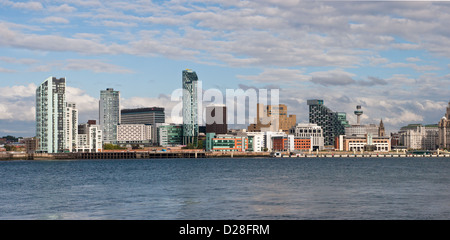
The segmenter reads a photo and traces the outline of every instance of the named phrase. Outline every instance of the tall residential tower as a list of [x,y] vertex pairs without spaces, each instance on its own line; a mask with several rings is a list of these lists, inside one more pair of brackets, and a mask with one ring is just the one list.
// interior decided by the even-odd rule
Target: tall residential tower
[[108,88],[105,90],[101,90],[100,94],[99,109],[99,122],[103,135],[103,143],[117,143],[117,125],[121,122],[120,105],[120,92],[116,91],[112,88]]
[[36,136],[38,139],[38,146],[36,151],[42,153],[53,153],[64,152],[66,145],[66,134],[65,130],[66,116],[66,82],[65,78],[58,79],[54,77],[50,77],[40,84],[36,90]]
[[196,72],[188,69],[182,71],[183,106],[183,145],[192,144],[197,146],[199,132],[198,117],[198,95],[197,91],[198,85],[198,78]]

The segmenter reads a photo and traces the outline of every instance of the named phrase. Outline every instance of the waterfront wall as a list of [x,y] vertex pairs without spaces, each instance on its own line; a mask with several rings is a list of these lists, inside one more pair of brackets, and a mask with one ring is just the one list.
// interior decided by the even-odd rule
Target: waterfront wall
[[[271,157],[272,155],[266,152],[215,152],[193,151],[150,152],[136,151],[120,151],[116,152],[83,153],[58,153],[54,154],[40,153],[29,154],[25,153],[16,153],[4,152],[0,154],[0,160],[64,160],[87,159],[140,159],[189,158],[216,158],[229,157],[233,158],[252,157]],[[367,153],[363,154],[345,153],[336,153],[326,152],[328,153],[322,153],[289,155],[285,154],[278,157],[289,157],[293,158],[310,157],[316,157],[329,158],[334,157],[338,158],[347,157],[450,157],[450,153],[430,154],[418,154],[396,153]]]

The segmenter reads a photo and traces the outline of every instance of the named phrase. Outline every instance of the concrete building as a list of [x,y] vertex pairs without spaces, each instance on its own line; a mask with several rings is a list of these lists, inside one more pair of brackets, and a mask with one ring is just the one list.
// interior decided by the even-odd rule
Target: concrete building
[[207,151],[233,152],[239,152],[254,151],[251,149],[252,145],[252,140],[245,134],[241,134],[237,135],[233,134],[220,134],[208,133],[206,140],[207,141],[206,148]]
[[156,124],[165,123],[165,109],[161,107],[147,107],[149,108],[144,108],[122,109],[121,112],[121,124],[148,124],[152,125],[152,143],[157,145],[157,128]]
[[189,69],[183,70],[182,75],[183,103],[183,145],[194,144],[192,145],[197,146],[198,142],[199,131],[198,114],[198,77],[195,71],[189,70]]
[[438,145],[439,149],[445,149],[450,150],[450,103],[449,101],[446,111],[445,115],[442,117],[438,124]]
[[105,90],[101,90],[100,94],[99,109],[99,123],[101,127],[103,135],[103,143],[116,143],[117,139],[117,125],[121,123],[120,104],[120,92],[116,91],[112,88],[108,88]]
[[266,106],[262,104],[258,103],[257,106],[257,116],[255,120],[256,124],[250,124],[247,129],[250,132],[259,132],[268,131],[275,132],[282,131],[289,134],[289,130],[296,124],[296,115],[288,115],[288,110],[286,105],[282,104],[276,105],[277,106],[271,105]]
[[365,137],[359,136],[348,136],[340,135],[336,145],[336,149],[340,151],[356,151],[354,152],[366,151],[387,152],[391,150],[391,142],[390,137],[373,137],[367,134]]
[[39,140],[35,137],[31,137],[33,138],[24,138],[25,149],[26,153],[31,154],[31,153],[35,153],[39,144]]
[[400,128],[399,134],[400,146],[404,146],[408,149],[434,150],[436,150],[439,144],[439,127],[436,125],[427,125],[425,126],[421,124],[408,124],[410,125]]
[[41,153],[53,153],[64,152],[66,148],[66,90],[66,79],[62,78],[58,79],[54,77],[49,77],[37,87],[36,92],[36,136],[38,139],[38,146],[36,152]]
[[117,125],[117,142],[119,145],[122,144],[135,144],[150,145],[152,141],[152,125],[146,124],[121,124]]
[[65,115],[66,113],[65,124],[65,146],[66,144],[65,151],[68,152],[75,152],[77,148],[77,144],[78,124],[78,111],[75,103],[66,103],[66,108]]
[[311,138],[306,138],[294,137],[294,135],[287,135],[282,137],[280,136],[274,137],[272,138],[272,142],[273,146],[272,147],[273,151],[286,151],[290,152],[299,151],[312,151],[311,140]]
[[102,152],[103,150],[103,140],[102,131],[100,126],[95,124],[94,125],[92,121],[90,123],[78,125],[77,143],[77,147],[76,151],[79,152]]
[[248,136],[253,139],[251,149],[252,147],[253,152],[262,152],[266,150],[264,149],[268,149],[265,145],[265,132],[247,132],[247,136]]
[[310,139],[311,149],[315,151],[316,150],[323,150],[324,146],[324,138],[323,134],[322,127],[317,125],[318,124],[306,123],[298,123],[295,127],[291,128],[290,133],[291,134],[295,137],[297,138]]

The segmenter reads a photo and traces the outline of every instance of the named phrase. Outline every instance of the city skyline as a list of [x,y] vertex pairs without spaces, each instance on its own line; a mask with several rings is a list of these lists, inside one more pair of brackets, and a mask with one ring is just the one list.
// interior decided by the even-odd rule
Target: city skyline
[[170,101],[172,92],[180,87],[180,72],[187,68],[196,70],[204,89],[216,88],[225,93],[225,89],[280,88],[280,103],[288,106],[290,114],[296,114],[298,123],[308,123],[308,99],[322,99],[333,111],[346,113],[350,124],[356,123],[355,106],[360,105],[365,109],[361,119],[362,124],[377,123],[382,119],[387,132],[397,130],[411,123],[437,124],[444,115],[450,96],[449,81],[450,49],[446,43],[450,41],[450,33],[445,24],[450,17],[450,2],[407,1],[293,1],[216,1],[99,1],[95,0],[77,1],[64,0],[30,1],[18,1],[0,0],[0,134],[29,137],[36,134],[35,104],[35,90],[47,77],[66,78],[67,102],[74,102],[79,112],[79,122],[83,123],[90,119],[98,119],[98,104],[101,89],[113,88],[121,93],[121,108],[164,107],[169,114],[177,102]]

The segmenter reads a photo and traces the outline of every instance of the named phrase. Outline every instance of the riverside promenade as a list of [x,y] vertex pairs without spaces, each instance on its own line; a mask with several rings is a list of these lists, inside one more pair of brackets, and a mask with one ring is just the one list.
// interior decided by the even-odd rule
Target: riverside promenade
[[421,154],[417,153],[397,152],[367,152],[363,153],[347,152],[325,152],[303,153],[284,153],[255,152],[216,152],[194,151],[110,151],[105,151],[107,152],[89,153],[57,153],[53,154],[43,153],[5,152],[0,153],[0,160],[66,160],[89,159],[142,159],[187,158],[228,158],[261,157],[276,157],[305,158],[333,158],[362,157],[366,158],[391,157],[393,158],[398,157],[450,157],[450,152],[443,152],[425,153]]

